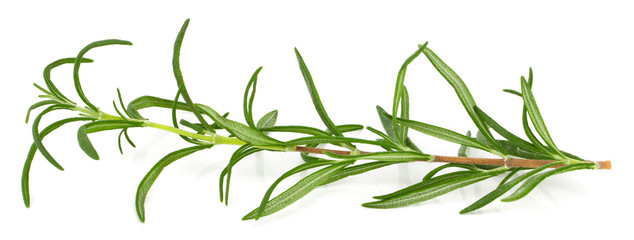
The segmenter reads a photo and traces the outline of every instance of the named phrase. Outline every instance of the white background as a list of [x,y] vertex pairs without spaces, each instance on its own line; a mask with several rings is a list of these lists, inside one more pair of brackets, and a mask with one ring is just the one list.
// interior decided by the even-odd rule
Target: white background
[[[0,239],[111,239],[115,238],[198,239],[252,237],[305,239],[353,237],[371,239],[390,237],[427,238],[438,237],[513,238],[528,239],[549,237],[631,239],[632,209],[632,156],[632,87],[634,6],[625,1],[527,1],[520,3],[481,1],[430,3],[423,1],[316,1],[311,3],[296,1],[229,1],[232,3],[102,1],[98,3],[52,1],[40,2],[0,3],[2,103],[2,164],[0,168]],[[495,178],[414,206],[389,210],[366,209],[359,205],[375,196],[413,184],[437,164],[417,163],[385,168],[317,189],[288,208],[258,221],[241,221],[242,216],[256,207],[269,184],[285,171],[302,162],[296,154],[266,153],[250,156],[234,168],[230,206],[218,202],[218,176],[235,147],[225,146],[192,155],[169,166],[156,182],[146,201],[147,223],[137,221],[133,203],[138,182],[158,159],[170,152],[187,145],[178,137],[151,129],[134,129],[129,132],[138,147],[124,146],[124,155],[118,154],[115,131],[90,136],[101,156],[100,162],[89,159],[76,145],[76,125],[66,126],[46,139],[45,143],[66,171],[57,171],[38,154],[31,169],[31,209],[23,207],[19,180],[25,156],[32,141],[30,125],[23,123],[27,107],[37,100],[33,82],[43,85],[41,71],[52,60],[74,56],[86,43],[115,37],[132,41],[135,45],[98,48],[85,55],[96,62],[81,66],[82,85],[89,98],[102,109],[113,112],[111,105],[119,86],[126,101],[146,94],[172,99],[176,91],[170,64],[173,41],[184,19],[192,18],[182,49],[182,68],[192,98],[221,112],[230,111],[232,119],[243,121],[241,106],[244,86],[256,67],[262,66],[254,110],[257,117],[278,108],[280,125],[301,124],[324,128],[312,106],[293,53],[293,46],[300,50],[313,75],[324,104],[335,124],[357,123],[380,128],[374,105],[390,109],[395,79],[402,62],[424,41],[464,79],[479,105],[509,129],[521,134],[520,99],[500,91],[505,88],[519,89],[519,80],[532,66],[535,73],[534,92],[550,131],[559,147],[591,160],[612,160],[613,171],[581,171],[550,178],[526,198],[514,203],[495,202],[474,214],[461,215],[457,212],[491,190],[501,178]],[[411,95],[412,118],[462,132],[475,129],[450,87],[423,56],[410,65],[406,81]],[[412,137],[424,151],[434,154],[455,154],[457,146],[412,132]],[[64,66],[53,72],[53,79],[67,96],[73,96],[71,66]],[[169,111],[143,111],[151,120],[169,124]],[[52,114],[45,118],[42,125],[68,115]],[[349,136],[373,138],[366,130]],[[284,189],[300,178],[293,178],[278,188]]]

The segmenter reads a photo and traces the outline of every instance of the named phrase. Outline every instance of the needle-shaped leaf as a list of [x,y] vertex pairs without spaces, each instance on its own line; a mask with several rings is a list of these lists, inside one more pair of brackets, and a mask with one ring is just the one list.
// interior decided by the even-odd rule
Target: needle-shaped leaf
[[454,167],[459,168],[461,168],[476,172],[481,171],[483,170],[479,168],[474,165],[467,164],[449,163],[440,166],[434,169],[429,172],[423,177],[422,182],[428,181],[429,180],[433,177],[439,172],[445,169]]
[[[47,86],[47,87],[53,95],[61,99],[70,103],[74,103],[60,92],[52,81],[51,78],[51,71],[55,68],[64,64],[73,64],[77,61],[76,60],[75,58],[64,58],[55,61],[46,66],[43,73],[44,80]],[[82,63],[90,63],[94,61],[92,59],[84,58],[83,58],[79,60]]]
[[[409,95],[407,89],[405,85],[403,85],[403,88],[401,100],[401,113],[400,118],[405,119],[409,119]],[[406,141],[408,133],[408,128],[405,126],[399,126],[399,132],[400,136],[399,139],[400,139],[404,142]]]
[[467,87],[461,78],[443,61],[429,48],[425,48],[423,52],[436,69],[447,81],[454,89],[457,95],[465,108],[465,109],[477,127],[484,135],[495,150],[502,151],[495,141],[486,124],[475,112],[474,107],[476,107],[476,103]]
[[[173,127],[175,128],[179,128],[177,117],[177,106],[178,100],[181,94],[184,85],[181,85],[178,90],[174,99],[172,107],[171,112]],[[199,145],[200,141],[181,135],[179,135],[182,139],[190,143]]]
[[156,163],[145,176],[141,181],[137,189],[135,203],[137,214],[141,222],[145,222],[145,210],[144,205],[147,194],[155,181],[163,170],[167,166],[175,161],[191,154],[198,151],[212,147],[209,145],[204,146],[195,146],[182,149],[172,152],[168,154]]
[[288,171],[282,175],[269,187],[264,196],[259,207],[255,217],[253,219],[258,220],[262,215],[266,206],[269,201],[271,195],[278,184],[285,179],[295,174],[314,168],[327,165],[332,165],[337,163],[337,161],[313,161],[311,162],[307,162],[296,167]]
[[435,185],[437,182],[446,181],[450,179],[467,176],[477,173],[473,171],[455,171],[457,172],[452,172],[437,176],[425,181],[414,184],[407,187],[388,194],[373,197],[374,199],[378,199],[380,200],[394,198],[411,194],[413,192],[428,188]]
[[522,97],[522,94],[519,92],[515,90],[509,89],[503,89],[503,91],[517,96]]
[[269,128],[274,127],[275,124],[277,119],[278,114],[278,110],[274,110],[270,112],[261,117],[258,121],[255,127],[261,130],[265,128]]
[[522,77],[521,83],[522,87],[522,95],[527,111],[537,132],[550,148],[552,148],[559,156],[565,156],[559,150],[556,146],[549,133],[543,119],[531,90],[531,88],[524,78]]
[[[460,145],[457,155],[461,157],[467,157],[467,152],[466,154],[467,148],[468,147],[464,145]],[[468,130],[465,136],[470,138],[471,136],[471,132],[469,131]]]
[[[330,177],[343,168],[351,164],[353,162],[341,162],[315,172],[302,179],[294,185],[267,203],[265,209],[262,211],[261,216],[266,216],[276,212],[288,206],[303,197],[307,194],[327,181]],[[244,220],[254,219],[260,210],[258,207],[243,217]]]
[[199,109],[195,105],[190,96],[185,85],[183,76],[182,72],[180,68],[180,53],[182,44],[186,30],[188,26],[190,20],[188,18],[182,26],[178,34],[174,44],[172,63],[173,71],[176,81],[178,87],[182,88],[181,93],[182,96],[190,110],[196,117],[201,124],[209,131],[213,131],[212,129],[200,113]]
[[476,106],[474,109],[476,113],[486,124],[503,137],[520,147],[532,151],[540,151],[538,148],[534,147],[531,143],[524,140],[507,130],[499,124],[483,111],[478,107]]
[[[220,194],[219,194],[221,203],[224,199],[225,204],[228,205],[229,193],[230,186],[231,174],[233,168],[239,161],[252,154],[262,151],[262,149],[256,148],[249,144],[245,144],[239,148],[233,153],[229,162],[220,174],[220,178],[219,182],[220,188],[219,187]],[[224,181],[226,177],[226,185]],[[223,193],[223,186],[225,190]]]
[[430,155],[416,152],[396,151],[392,151],[388,152],[380,152],[370,153],[355,155],[342,155],[336,154],[329,152],[323,152],[328,156],[334,158],[346,160],[367,160],[388,161],[395,162],[418,161],[424,161],[432,159]]
[[200,124],[198,124],[192,123],[184,119],[181,119],[179,122],[180,124],[189,128],[190,128],[198,133],[202,133],[205,131],[204,127]]
[[[24,203],[27,208],[30,207],[29,177],[30,170],[32,162],[36,153],[38,149],[34,142],[30,148],[24,165],[21,180],[21,186],[23,198]],[[80,117],[70,118],[57,121],[44,128],[39,134],[39,138],[42,139],[49,134],[60,127],[68,123],[80,121],[90,121],[92,118]],[[63,168],[60,166],[57,168],[63,171]]]
[[285,144],[266,135],[259,130],[250,127],[241,123],[227,119],[223,117],[210,107],[203,105],[197,104],[196,106],[203,112],[204,112],[208,115],[217,123],[232,134],[241,140],[257,146],[281,146]]
[[367,129],[373,133],[377,134],[379,136],[384,140],[390,144],[394,146],[395,149],[405,150],[407,149],[402,148],[402,144],[401,144],[397,142],[393,139],[384,133],[383,133],[378,130],[368,126]]
[[419,122],[411,120],[400,119],[396,119],[400,125],[406,126],[412,129],[431,136],[447,141],[487,151],[493,153],[497,153],[497,151],[471,138],[450,130],[443,128]]
[[510,168],[510,170],[509,172],[504,178],[498,185],[498,187],[501,186],[506,183],[516,174],[520,171],[523,170],[527,170],[524,168]]
[[55,160],[45,147],[42,142],[42,138],[39,131],[39,124],[43,116],[50,112],[57,110],[64,109],[68,109],[73,107],[69,105],[53,105],[48,107],[44,110],[34,119],[32,127],[32,134],[34,142],[37,148],[40,152],[52,165],[61,170],[63,170],[62,166]]
[[306,84],[314,106],[318,114],[330,132],[336,136],[343,136],[341,132],[337,129],[335,125],[328,115],[321,101],[311,75],[304,61],[296,47],[295,52],[298,62],[300,69]]
[[104,40],[94,42],[89,44],[82,49],[78,54],[76,58],[74,63],[73,76],[74,80],[75,88],[78,94],[81,99],[87,106],[96,111],[99,109],[89,101],[85,95],[81,86],[79,75],[79,71],[82,61],[84,55],[90,50],[94,48],[103,46],[112,45],[132,45],[132,43],[128,41],[116,39],[110,39]]
[[468,175],[445,179],[440,181],[436,181],[422,188],[409,192],[406,194],[373,202],[365,203],[361,206],[373,208],[392,208],[401,207],[425,201],[447,193],[452,191],[489,178],[499,174],[507,169],[502,169],[500,170],[493,170],[485,172],[469,173]]
[[310,137],[304,137],[291,140],[286,142],[286,145],[295,146],[299,145],[320,144],[326,144],[324,143],[333,144],[338,144],[350,142],[366,144],[381,146],[386,146],[388,147],[391,146],[381,142],[357,138],[341,137],[316,136],[315,136]]
[[393,140],[398,141],[398,138],[396,134],[392,120],[392,117],[381,107],[377,105],[376,108],[379,118],[385,131],[387,135],[391,137]]
[[90,157],[96,160],[99,160],[99,157],[87,134],[92,133],[103,131],[116,129],[120,129],[132,127],[139,127],[143,126],[143,122],[130,121],[126,120],[103,120],[101,121],[95,121],[84,125],[79,128],[77,133],[77,137],[79,144],[80,148]]
[[[406,94],[404,83],[406,72],[408,65],[422,53],[428,43],[427,42],[424,44],[419,46],[417,50],[409,57],[405,61],[398,72],[393,102],[392,117],[392,127],[394,131],[399,131],[399,133],[395,135],[397,141],[401,143],[405,143],[405,139],[403,135],[407,135],[402,133],[401,133],[395,117],[398,116],[399,105],[401,105],[401,101],[407,101],[409,100],[402,97]],[[403,106],[409,105],[408,103],[404,103]],[[407,111],[407,109],[403,109],[402,111]]]
[[129,144],[133,147],[136,147],[134,143],[132,141],[128,135],[127,130],[129,128],[123,128],[120,132],[118,136],[118,146],[121,154],[123,154],[122,144],[121,143],[121,139],[122,135],[126,137],[125,138]]
[[248,125],[253,128],[257,128],[253,119],[253,115],[252,111],[253,103],[256,91],[257,83],[257,78],[259,73],[262,69],[262,67],[259,67],[253,74],[246,87],[244,95],[243,104],[244,117]]
[[[128,104],[127,111],[131,114],[133,118],[142,119],[143,118],[138,111],[139,110],[152,107],[156,107],[170,109],[173,107],[174,103],[172,100],[165,99],[152,96],[142,96],[133,100]],[[191,111],[187,104],[183,102],[177,102],[176,107],[178,110]]]
[[[392,119],[392,115],[391,115],[384,110],[384,109],[377,105],[376,107],[379,118],[384,129],[388,136],[390,136],[393,140],[398,142],[399,141],[396,135],[393,124]],[[408,136],[405,140],[404,146],[410,149],[414,150],[418,152],[422,152],[411,140]],[[403,146],[404,145],[399,142],[399,145]]]
[[586,169],[597,169],[597,163],[576,163],[568,165],[552,170],[545,172],[540,173],[527,179],[514,193],[500,200],[504,202],[509,202],[518,200],[524,197],[529,193],[540,183],[547,178],[554,175],[572,171]]
[[133,118],[126,108],[122,98],[121,92],[120,92],[119,88],[117,88],[117,92],[119,103],[122,109],[127,116],[127,117],[132,118]]
[[401,162],[378,161],[374,162],[370,162],[347,167],[339,171],[330,177],[326,182],[322,183],[322,185],[328,184],[342,179],[347,177],[364,173],[373,170],[383,167],[391,165],[400,163]]
[[[547,149],[537,138],[533,133],[531,128],[530,127],[528,118],[528,113],[526,104],[524,104],[522,112],[522,122],[523,128],[525,133],[529,139],[533,144],[533,145],[541,151],[550,155],[553,155],[552,152]],[[529,77],[527,82],[529,88],[532,88],[533,80],[533,74],[532,69],[529,69]],[[522,99],[523,101],[524,97],[521,93],[519,95]],[[521,79],[522,83],[524,81],[524,77],[522,75]]]
[[39,102],[38,102],[30,106],[27,111],[26,118],[25,122],[28,123],[31,111],[38,108],[43,106],[56,104],[59,102],[52,100],[44,100]]
[[123,154],[122,143],[121,145],[121,140],[124,130],[125,129],[122,129],[119,134],[118,137],[118,147],[121,154]]
[[519,146],[514,142],[503,140],[498,140],[498,144],[502,147],[507,155],[511,156],[515,156],[528,159],[554,160],[553,156],[549,154],[545,154],[540,150],[535,150],[535,148],[531,148],[531,150],[527,150]]
[[494,190],[488,194],[478,200],[469,206],[460,211],[461,214],[467,213],[476,210],[485,206],[493,201],[508,191],[516,185],[528,178],[552,166],[563,163],[561,162],[552,162],[554,163],[547,164],[541,167],[534,169],[519,176],[499,186]]

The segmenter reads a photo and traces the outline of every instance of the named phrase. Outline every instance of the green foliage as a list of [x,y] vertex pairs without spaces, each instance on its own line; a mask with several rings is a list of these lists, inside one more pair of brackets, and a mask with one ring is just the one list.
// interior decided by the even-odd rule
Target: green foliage
[[[139,220],[145,222],[145,199],[151,187],[165,167],[177,160],[216,145],[233,145],[238,146],[219,175],[219,200],[228,205],[232,169],[240,162],[261,151],[299,153],[304,162],[282,174],[267,189],[258,207],[244,216],[244,220],[261,218],[286,208],[320,186],[388,166],[410,162],[447,162],[420,176],[422,181],[390,193],[374,197],[376,201],[362,204],[370,208],[388,208],[403,207],[433,199],[447,193],[499,175],[505,175],[496,188],[459,213],[466,213],[482,208],[518,185],[518,189],[501,201],[513,201],[523,198],[548,177],[571,171],[599,168],[600,163],[585,160],[559,149],[550,135],[533,94],[533,71],[529,70],[528,80],[521,78],[521,91],[505,89],[504,91],[521,97],[523,105],[522,124],[528,141],[506,129],[478,106],[463,80],[425,44],[420,45],[403,63],[397,75],[391,114],[377,105],[376,109],[383,130],[357,124],[335,125],[323,106],[311,74],[297,48],[295,55],[314,107],[326,130],[304,125],[277,125],[278,110],[270,111],[255,121],[253,111],[258,77],[262,67],[257,69],[247,83],[242,100],[245,123],[228,119],[228,113],[221,115],[210,106],[194,102],[188,92],[180,66],[180,53],[186,30],[190,19],[184,22],[174,42],[172,68],[178,89],[175,97],[169,99],[153,96],[140,96],[125,105],[119,88],[113,104],[116,115],[107,114],[89,101],[79,80],[79,69],[82,63],[94,62],[83,56],[93,48],[110,45],[132,45],[128,41],[112,39],[93,42],[82,49],[75,58],[63,58],[50,63],[44,70],[44,87],[34,84],[43,94],[38,97],[45,98],[27,108],[26,121],[28,123],[31,112],[44,108],[33,120],[31,129],[33,141],[24,164],[21,182],[24,205],[30,207],[29,174],[36,152],[40,152],[45,159],[59,170],[64,170],[43,144],[43,138],[65,124],[82,121],[89,121],[77,129],[77,139],[80,147],[91,159],[99,159],[98,153],[88,137],[90,133],[114,130],[120,131],[117,140],[119,150],[123,155],[122,138],[135,147],[128,134],[130,128],[154,128],[179,135],[191,146],[169,153],[152,167],[138,186],[135,204]],[[424,54],[439,73],[452,87],[477,129],[476,137],[471,137],[471,130],[464,135],[445,128],[410,119],[410,95],[404,83],[407,69],[420,54]],[[425,153],[417,146],[409,135],[410,129],[445,141],[459,144],[458,157],[434,155],[426,149]],[[72,101],[57,88],[51,79],[51,70],[64,64],[74,64],[73,73],[74,86],[78,96],[86,106],[81,106]],[[160,124],[142,116],[139,111],[148,108],[161,108],[171,110],[171,125]],[[62,110],[80,115],[59,120],[40,130],[39,126],[44,116],[52,112]],[[292,176],[305,171],[314,171],[272,199],[270,199],[278,185]],[[377,135],[379,139],[368,139],[344,136],[348,132],[365,129]],[[494,158],[476,158],[469,156],[469,147],[495,154]],[[298,138],[281,140],[268,135],[273,132],[300,134]],[[178,118],[178,110],[192,113],[197,119],[193,122]],[[366,152],[359,149],[366,147],[383,148],[378,152]],[[501,139],[495,139],[490,129],[500,135]],[[331,147],[342,147],[348,150],[338,150]]]

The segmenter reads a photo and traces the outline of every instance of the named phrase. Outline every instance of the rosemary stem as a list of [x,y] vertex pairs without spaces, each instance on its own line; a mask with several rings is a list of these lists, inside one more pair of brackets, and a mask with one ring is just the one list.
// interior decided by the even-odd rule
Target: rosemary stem
[[[455,163],[468,164],[485,165],[514,167],[529,168],[536,168],[555,162],[559,162],[556,160],[522,159],[523,158],[483,158],[463,157],[445,156],[433,155],[433,162],[438,162]],[[351,151],[325,149],[309,147],[297,146],[294,151],[301,152],[319,154],[323,154],[324,152],[328,152],[341,155],[350,155]],[[611,169],[611,161],[607,160],[608,161],[594,161],[597,165],[597,169]],[[567,165],[565,164],[551,166],[551,168],[557,168]],[[360,151],[360,154],[366,154],[371,152]],[[423,161],[428,162],[428,160],[420,160]]]
[[[558,161],[556,160],[522,159],[523,158],[483,158],[444,156],[432,155],[432,161],[422,160],[420,161],[470,164],[530,168],[536,168]],[[157,123],[144,120],[145,126],[162,130],[178,134],[184,136],[204,141],[214,144],[243,145],[247,143],[237,138],[224,136],[213,133],[207,135],[190,132],[185,130]],[[253,147],[264,149],[291,152],[298,152],[318,154],[323,154],[326,152],[342,155],[348,155],[367,154],[372,152],[367,152],[356,149],[356,151],[336,150],[312,147],[296,146],[279,147],[275,146],[255,146]],[[101,111],[97,112],[91,109],[81,108],[77,108],[77,111],[81,112],[87,115],[97,116],[99,120],[125,120],[123,118],[105,113]],[[597,165],[596,169],[611,169],[611,163],[608,159],[607,161],[593,161]],[[555,168],[564,166],[567,164],[558,164],[550,167]],[[135,119],[127,119],[133,121]]]

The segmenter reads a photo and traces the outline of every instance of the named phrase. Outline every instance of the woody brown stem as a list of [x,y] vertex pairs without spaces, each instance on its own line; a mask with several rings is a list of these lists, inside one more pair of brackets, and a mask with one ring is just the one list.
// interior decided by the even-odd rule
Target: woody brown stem
[[[499,166],[530,168],[536,168],[558,161],[552,160],[525,159],[519,158],[511,158],[507,159],[497,158],[478,158],[466,157],[444,156],[433,156],[433,162],[459,163],[464,164],[486,165]],[[341,155],[350,155],[352,151],[338,150],[297,146],[294,150],[298,152],[320,154],[324,154],[324,152],[328,152]],[[611,161],[607,160],[608,161],[593,161],[598,164],[598,169],[611,169]],[[552,166],[550,168],[556,168],[564,166],[566,164],[561,164]],[[371,152],[360,151],[359,154],[366,154]],[[420,160],[424,162],[428,160]]]

